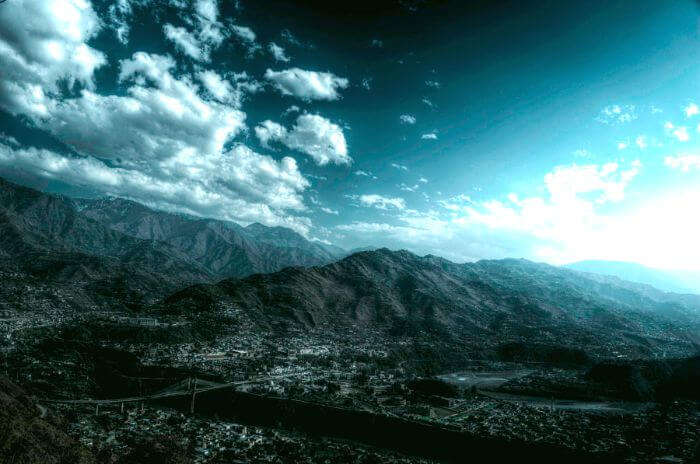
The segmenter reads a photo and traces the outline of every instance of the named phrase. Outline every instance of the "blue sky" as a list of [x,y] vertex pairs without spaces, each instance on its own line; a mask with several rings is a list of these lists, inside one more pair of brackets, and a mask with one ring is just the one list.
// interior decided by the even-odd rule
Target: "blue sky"
[[323,2],[249,2],[116,0],[7,0],[0,7],[0,175],[44,190],[83,196],[117,195],[157,208],[228,220],[288,226],[310,238],[346,247],[384,246],[440,255],[458,261],[509,256],[558,263],[587,259],[626,260],[663,268],[700,269],[700,221],[696,212],[700,194],[700,52],[697,3],[690,1],[539,2],[537,9],[517,2],[380,2],[327,5]]

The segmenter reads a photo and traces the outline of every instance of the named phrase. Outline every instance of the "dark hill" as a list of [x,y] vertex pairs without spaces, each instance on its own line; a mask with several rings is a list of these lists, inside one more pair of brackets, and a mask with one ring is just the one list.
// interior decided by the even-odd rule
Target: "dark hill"
[[473,349],[485,349],[509,342],[533,343],[580,348],[592,355],[642,357],[673,353],[684,355],[696,350],[688,336],[700,328],[700,302],[695,300],[673,299],[660,291],[658,298],[609,282],[588,278],[585,274],[523,260],[482,261],[477,263],[457,264],[433,256],[419,257],[408,252],[381,250],[358,253],[326,266],[307,268],[288,268],[273,274],[258,274],[240,280],[228,279],[216,285],[194,286],[179,292],[164,301],[169,311],[215,310],[219,308],[237,308],[245,311],[263,327],[274,321],[286,321],[308,329],[320,329],[342,333],[349,328],[368,333],[378,332],[396,338],[409,337]]

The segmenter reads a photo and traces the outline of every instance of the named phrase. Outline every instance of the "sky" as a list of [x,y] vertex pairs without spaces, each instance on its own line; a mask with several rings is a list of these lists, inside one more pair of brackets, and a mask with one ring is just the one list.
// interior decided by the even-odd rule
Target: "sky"
[[0,176],[50,192],[87,197],[111,195],[128,198],[157,209],[239,222],[289,227],[310,239],[345,247],[385,246],[438,255],[458,262],[489,258],[518,257],[558,264],[587,259],[631,261],[658,268],[700,270],[700,9],[696,1],[613,1],[562,2],[377,0],[372,2],[165,0],[7,0],[0,4]]

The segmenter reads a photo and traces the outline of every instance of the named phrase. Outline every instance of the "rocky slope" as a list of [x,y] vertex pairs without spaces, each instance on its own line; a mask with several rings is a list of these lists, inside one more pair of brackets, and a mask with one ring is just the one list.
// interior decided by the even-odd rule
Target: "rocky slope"
[[513,341],[578,347],[595,356],[660,356],[672,354],[684,355],[697,350],[691,338],[700,328],[700,299],[674,298],[649,288],[645,292],[611,281],[590,278],[585,274],[522,260],[481,261],[476,263],[456,264],[433,256],[419,257],[408,252],[381,250],[358,253],[323,267],[285,269],[276,273],[225,280],[216,285],[203,285],[187,288],[166,299],[162,307],[170,311],[215,310],[219,308],[235,308],[247,312],[262,325],[281,320],[309,329],[320,329],[341,332],[350,329],[372,333],[378,331],[388,337],[420,339],[478,350]]
[[134,202],[117,198],[107,198],[96,200],[73,200],[74,206],[84,215],[113,230],[141,239],[161,241],[170,245],[200,265],[217,278],[246,276],[255,273],[276,271],[288,266],[311,266],[331,262],[342,254],[343,250],[309,241],[290,229],[279,227],[268,227],[257,223],[244,227],[231,222],[197,218],[153,210]]
[[289,229],[267,227],[257,224],[245,228],[233,223],[195,218],[155,211],[133,202],[119,199],[79,200],[47,194],[0,179],[0,277],[4,278],[0,290],[0,310],[31,310],[58,309],[99,310],[132,308],[139,309],[178,289],[195,283],[214,282],[225,277],[241,277],[257,272],[271,272],[293,265],[314,265],[333,261],[335,250],[307,240]]
[[0,376],[0,461],[9,463],[36,464],[81,464],[94,463],[94,459],[85,448],[65,433],[66,423],[47,408],[36,404],[24,391],[9,381],[6,377]]

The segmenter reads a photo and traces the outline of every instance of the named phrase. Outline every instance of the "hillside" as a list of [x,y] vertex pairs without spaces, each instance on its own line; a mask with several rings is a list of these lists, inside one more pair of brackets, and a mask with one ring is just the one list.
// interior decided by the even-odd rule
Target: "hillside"
[[232,222],[198,218],[153,210],[135,202],[117,198],[107,198],[96,200],[72,200],[76,207],[84,216],[91,218],[108,228],[140,239],[161,241],[170,245],[197,263],[217,278],[240,277],[262,272],[272,272],[288,266],[308,266],[329,263],[342,254],[342,250],[324,246],[306,239],[290,229],[279,227],[268,227],[257,223],[244,227]]
[[113,198],[97,200],[78,200],[58,195],[50,195],[0,179],[0,233],[3,239],[0,245],[0,276],[5,280],[0,289],[0,310],[81,310],[139,309],[181,288],[195,283],[214,282],[225,277],[240,277],[259,272],[272,272],[288,266],[324,264],[333,260],[337,250],[309,241],[289,229],[268,227],[256,224],[244,228],[234,223],[189,217],[156,211],[134,202]]
[[285,321],[300,327],[341,332],[349,328],[370,333],[378,332],[390,337],[428,340],[477,351],[509,342],[543,343],[580,348],[595,356],[656,356],[693,353],[696,349],[691,340],[700,328],[700,299],[670,298],[662,292],[639,292],[611,280],[592,279],[581,273],[522,260],[481,261],[476,263],[457,264],[432,256],[419,257],[408,252],[381,250],[358,253],[323,267],[285,269],[277,273],[225,280],[216,285],[200,285],[183,290],[166,299],[163,306],[170,311],[215,310],[219,308],[235,308],[246,312],[263,327],[275,321]]
[[85,448],[65,433],[66,422],[44,407],[38,405],[20,388],[9,381],[6,377],[0,376],[0,457],[3,462],[29,464],[84,464],[96,462]]

